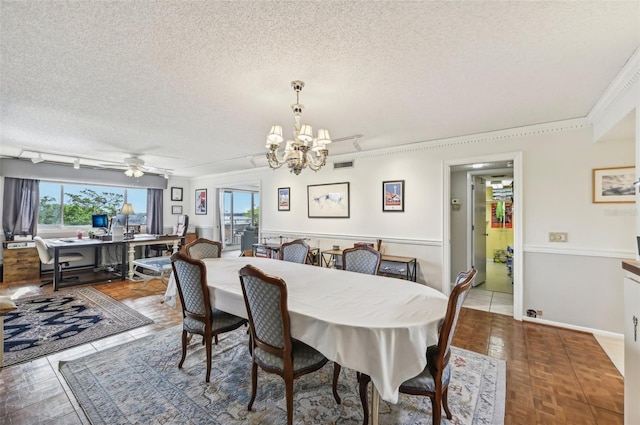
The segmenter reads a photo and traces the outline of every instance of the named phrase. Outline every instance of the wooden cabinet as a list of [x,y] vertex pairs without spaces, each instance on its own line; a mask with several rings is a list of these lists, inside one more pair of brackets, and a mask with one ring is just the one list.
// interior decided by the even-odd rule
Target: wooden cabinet
[[194,231],[193,233],[186,233],[185,235],[184,242],[181,246],[180,252],[185,253],[184,247],[197,239],[197,235]]
[[186,245],[196,240],[197,239],[197,235],[194,231],[193,233],[186,233],[185,238],[185,245]]
[[37,281],[40,277],[40,260],[37,251],[35,247],[20,248],[10,249],[5,247],[3,250],[3,284],[26,281]]
[[624,327],[625,331],[624,336],[624,385],[624,423],[629,425],[634,424],[640,424],[640,405],[638,402],[638,396],[640,393],[640,276],[628,272],[624,280],[624,301],[625,305],[624,314]]

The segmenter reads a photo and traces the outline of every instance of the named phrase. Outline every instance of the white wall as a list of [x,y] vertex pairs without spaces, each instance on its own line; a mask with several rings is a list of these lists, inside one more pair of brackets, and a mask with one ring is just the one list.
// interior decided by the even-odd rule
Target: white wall
[[[534,126],[526,131],[513,131],[511,136],[492,137],[484,135],[480,138],[467,141],[415,146],[405,152],[369,154],[355,157],[355,168],[333,170],[331,164],[316,173],[306,169],[297,177],[284,170],[262,170],[196,179],[194,184],[214,192],[214,188],[244,181],[259,181],[261,186],[261,234],[306,236],[312,238],[312,244],[325,249],[334,244],[348,246],[358,240],[383,239],[384,252],[417,257],[419,262],[418,280],[437,289],[442,289],[443,161],[513,151],[523,151],[523,166],[524,286],[524,307],[543,310],[545,320],[614,332],[622,332],[621,318],[618,313],[622,304],[621,293],[612,285],[621,281],[618,271],[620,258],[634,258],[635,248],[634,228],[635,208],[627,204],[592,204],[592,168],[632,165],[635,149],[633,139],[594,144],[590,125],[558,123],[536,130]],[[350,219],[308,219],[307,214],[307,184],[350,182]],[[382,213],[382,181],[404,179],[406,183],[405,213]],[[291,211],[277,212],[277,187],[291,187]],[[548,243],[548,234],[551,230],[569,233],[569,243]],[[210,204],[208,217],[197,216],[196,221],[202,225],[214,225]],[[579,285],[575,281],[574,276],[579,276]]]

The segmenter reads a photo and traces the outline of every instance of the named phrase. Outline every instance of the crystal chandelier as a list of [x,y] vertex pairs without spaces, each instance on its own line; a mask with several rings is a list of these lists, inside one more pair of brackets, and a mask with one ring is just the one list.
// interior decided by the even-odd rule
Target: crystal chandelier
[[278,156],[278,149],[283,140],[282,126],[276,125],[272,126],[267,138],[267,142],[265,147],[269,149],[267,156],[270,168],[277,169],[286,163],[292,173],[299,175],[303,168],[308,167],[315,171],[319,170],[322,166],[326,165],[326,159],[328,155],[327,145],[332,142],[327,129],[319,129],[317,137],[313,137],[311,125],[301,124],[301,114],[304,107],[300,102],[299,97],[300,92],[304,86],[304,81],[292,81],[291,85],[296,93],[296,103],[291,105],[294,115],[295,121],[293,133],[294,137],[293,140],[287,140],[281,159]]

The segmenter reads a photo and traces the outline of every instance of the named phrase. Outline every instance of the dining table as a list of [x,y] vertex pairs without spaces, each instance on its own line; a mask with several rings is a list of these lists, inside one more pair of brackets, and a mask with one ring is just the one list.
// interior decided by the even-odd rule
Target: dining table
[[[426,347],[437,343],[439,321],[445,317],[448,299],[443,293],[424,284],[404,280],[257,257],[225,257],[204,259],[212,307],[246,318],[247,314],[238,273],[245,265],[250,264],[269,274],[282,278],[286,282],[292,336],[320,351],[324,356],[340,365],[369,375],[373,383],[371,421],[376,425],[378,418],[378,394],[383,399],[394,404],[398,402],[399,386],[406,380],[419,374],[426,367]],[[165,304],[176,307],[177,286],[172,273],[165,294]]]

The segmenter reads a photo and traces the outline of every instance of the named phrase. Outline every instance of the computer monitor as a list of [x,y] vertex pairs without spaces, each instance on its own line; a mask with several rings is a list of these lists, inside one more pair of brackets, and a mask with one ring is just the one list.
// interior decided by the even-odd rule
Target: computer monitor
[[95,228],[99,228],[108,229],[109,225],[108,215],[106,214],[93,214],[92,217],[92,227]]

